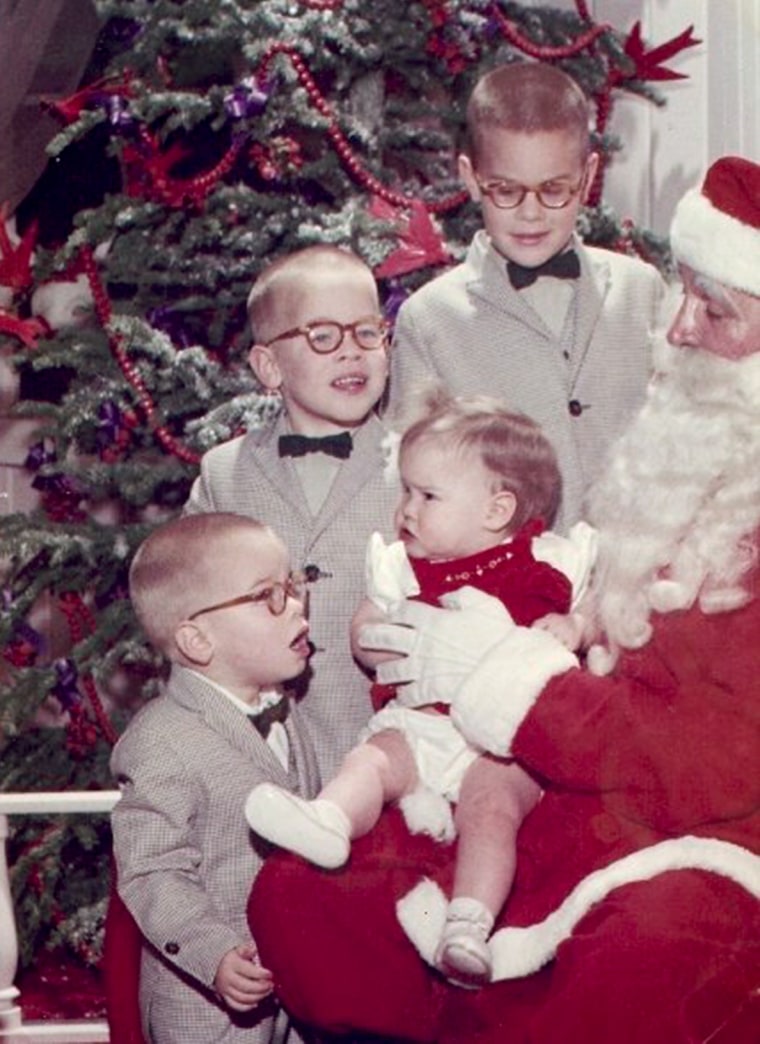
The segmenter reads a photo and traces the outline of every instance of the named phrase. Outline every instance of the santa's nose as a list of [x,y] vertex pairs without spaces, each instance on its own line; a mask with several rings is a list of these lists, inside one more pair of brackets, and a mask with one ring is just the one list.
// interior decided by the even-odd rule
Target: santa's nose
[[701,303],[687,295],[683,300],[679,309],[667,333],[667,339],[671,345],[682,348],[698,346],[696,315],[696,311]]

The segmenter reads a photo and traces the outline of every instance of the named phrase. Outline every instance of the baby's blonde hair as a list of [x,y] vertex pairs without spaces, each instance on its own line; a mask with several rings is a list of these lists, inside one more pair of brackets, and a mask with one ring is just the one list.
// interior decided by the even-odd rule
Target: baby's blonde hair
[[440,440],[453,451],[472,450],[478,453],[483,465],[493,477],[496,490],[508,490],[515,495],[516,509],[510,527],[513,533],[530,519],[541,519],[547,527],[552,524],[558,510],[561,496],[561,479],[555,451],[538,424],[525,415],[508,410],[502,402],[487,396],[455,397],[440,385],[420,389],[418,396],[421,413],[408,425],[401,438],[399,452],[403,452],[418,443],[429,440]]
[[254,519],[233,513],[219,512],[184,516],[160,525],[141,544],[132,561],[129,574],[130,596],[135,613],[147,637],[155,648],[168,655],[172,655],[176,628],[191,613],[199,608],[215,566],[214,549],[240,532],[267,531],[268,527]]

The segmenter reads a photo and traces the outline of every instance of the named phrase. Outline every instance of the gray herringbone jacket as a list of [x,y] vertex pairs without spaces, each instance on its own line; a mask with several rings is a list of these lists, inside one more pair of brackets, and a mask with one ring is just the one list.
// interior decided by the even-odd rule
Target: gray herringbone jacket
[[165,692],[138,712],[113,750],[111,766],[123,796],[111,814],[119,891],[149,944],[144,950],[140,978],[140,1000],[146,1038],[161,1044],[270,1044],[274,1022],[270,1011],[237,1016],[229,1012],[216,998],[211,988],[221,956],[237,945],[251,941],[245,913],[248,895],[265,850],[249,829],[244,814],[245,799],[253,786],[267,779],[312,797],[319,785],[315,754],[294,710],[286,724],[290,743],[290,765],[287,773],[265,741],[238,708],[199,674],[174,666]]
[[316,649],[310,661],[308,688],[299,704],[314,745],[323,779],[332,774],[370,716],[369,681],[350,655],[349,622],[364,593],[364,558],[369,535],[376,529],[391,539],[393,511],[398,497],[397,479],[385,465],[383,442],[387,431],[373,414],[354,434],[354,451],[342,464],[326,500],[316,515],[311,513],[291,459],[278,457],[277,438],[286,429],[282,417],[266,430],[257,431],[214,448],[203,456],[201,471],[185,507],[185,512],[232,511],[257,518],[271,526],[287,544],[294,569],[316,565],[322,577],[310,587],[310,637]]
[[581,261],[581,275],[563,333],[558,338],[507,279],[504,259],[492,248],[484,231],[476,233],[464,262],[418,289],[401,308],[395,329],[391,378],[391,409],[395,411],[411,388],[423,380],[439,379],[457,395],[489,394],[536,419],[556,447],[563,476],[563,509],[555,528],[565,529],[580,517],[584,493],[597,475],[607,448],[642,402],[651,367],[651,344],[654,331],[660,323],[665,284],[654,267],[631,257],[575,243]]

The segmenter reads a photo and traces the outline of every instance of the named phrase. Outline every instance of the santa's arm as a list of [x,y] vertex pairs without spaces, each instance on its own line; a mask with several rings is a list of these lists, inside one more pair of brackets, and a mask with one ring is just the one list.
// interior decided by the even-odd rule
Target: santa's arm
[[528,768],[556,786],[603,793],[610,805],[664,833],[678,832],[723,818],[746,815],[760,804],[760,779],[755,768],[760,761],[760,712],[753,698],[760,670],[757,636],[760,617],[755,603],[736,612],[708,617],[695,611],[687,619],[681,615],[660,619],[651,643],[639,652],[624,654],[612,676],[599,678],[579,669],[557,672],[540,685],[547,665],[536,665],[538,684],[528,664],[506,660],[504,647],[491,649],[455,699],[453,717],[469,738],[487,740],[495,754],[510,753]]

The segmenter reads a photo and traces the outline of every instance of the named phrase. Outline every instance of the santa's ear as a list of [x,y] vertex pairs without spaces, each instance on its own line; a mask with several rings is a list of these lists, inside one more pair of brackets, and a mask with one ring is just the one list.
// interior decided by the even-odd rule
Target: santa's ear
[[515,514],[517,507],[517,502],[515,494],[508,490],[500,490],[492,495],[486,514],[486,527],[494,533],[508,528]]
[[206,633],[202,625],[194,621],[182,621],[178,626],[174,635],[174,641],[177,648],[186,660],[199,666],[207,666],[211,661],[214,649],[213,644]]
[[282,385],[282,375],[276,357],[276,353],[270,348],[260,344],[254,344],[249,353],[249,365],[264,388],[268,391],[276,391]]

